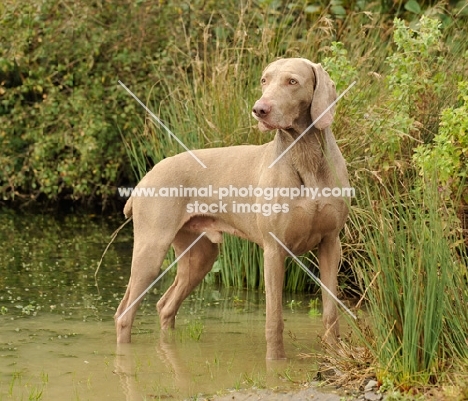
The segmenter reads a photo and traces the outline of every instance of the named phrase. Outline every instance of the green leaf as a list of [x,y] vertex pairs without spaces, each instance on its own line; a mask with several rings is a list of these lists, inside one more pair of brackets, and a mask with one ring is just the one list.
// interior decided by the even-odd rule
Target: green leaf
[[410,0],[408,1],[407,1],[404,7],[406,10],[411,12],[415,14],[420,14],[421,12],[421,8],[417,0]]
[[335,15],[339,15],[341,16],[346,15],[346,11],[344,7],[340,5],[336,5],[338,6],[332,6],[330,10],[331,10],[331,13]]
[[310,5],[306,7],[304,11],[305,13],[310,14],[317,13],[321,11],[321,6],[315,5]]

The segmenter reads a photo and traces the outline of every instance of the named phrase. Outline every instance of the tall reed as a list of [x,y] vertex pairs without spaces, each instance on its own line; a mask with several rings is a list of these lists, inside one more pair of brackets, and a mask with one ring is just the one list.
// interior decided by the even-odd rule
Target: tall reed
[[371,330],[373,337],[371,346],[377,361],[378,378],[383,382],[391,382],[404,389],[416,386],[439,383],[455,361],[468,361],[468,288],[466,278],[468,258],[452,208],[448,208],[432,179],[421,191],[402,196],[397,188],[387,189],[381,199],[376,201],[368,192],[360,202],[360,207],[371,211],[365,224],[358,223],[365,240],[363,244],[367,258],[362,259],[356,267],[365,284],[366,301],[372,321]]

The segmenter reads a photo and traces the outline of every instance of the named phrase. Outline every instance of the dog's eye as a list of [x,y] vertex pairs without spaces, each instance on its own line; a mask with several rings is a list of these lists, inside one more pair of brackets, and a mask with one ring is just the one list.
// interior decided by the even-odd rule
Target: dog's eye
[[261,79],[261,83],[263,86],[266,82],[266,79],[264,78]]
[[289,82],[290,85],[294,85],[298,84],[298,81],[294,79],[290,79]]

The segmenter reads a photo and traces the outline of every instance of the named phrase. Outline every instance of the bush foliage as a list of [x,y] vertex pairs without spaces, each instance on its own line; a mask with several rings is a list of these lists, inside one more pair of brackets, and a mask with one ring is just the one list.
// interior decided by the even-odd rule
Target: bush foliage
[[135,116],[141,114],[141,108],[117,85],[118,78],[137,91],[158,79],[157,59],[165,44],[160,24],[154,22],[160,18],[159,8],[153,5],[123,1],[111,2],[7,1],[0,5],[0,149],[0,195],[5,200],[55,199],[66,197],[76,200],[89,201],[100,199],[104,201],[115,195],[115,186],[131,174],[119,131],[136,132]]
[[[370,111],[367,127],[368,150],[373,170],[378,165],[390,166],[406,136],[397,125],[415,128],[416,114],[425,112],[432,123],[431,132],[422,132],[417,140],[431,141],[437,130],[437,116],[441,105],[453,106],[446,78],[455,74],[453,59],[461,57],[464,10],[459,4],[450,9],[432,6],[433,2],[382,2],[341,1],[300,3],[264,0],[237,4],[232,2],[130,1],[80,1],[76,2],[7,0],[0,5],[0,163],[0,196],[5,201],[56,200],[66,198],[90,203],[110,201],[116,199],[116,187],[135,178],[160,159],[182,150],[167,138],[159,137],[160,144],[153,150],[145,139],[156,128],[146,126],[142,134],[145,112],[118,84],[119,79],[164,118],[189,147],[218,146],[228,144],[264,142],[249,119],[249,109],[257,94],[256,83],[261,69],[275,57],[301,55],[317,61],[323,60],[333,71],[340,88],[353,76],[359,78],[362,84],[357,98],[364,100],[371,89],[374,99],[380,91],[376,81],[368,91],[366,73],[383,74],[394,68],[406,68],[409,73],[387,77],[392,93],[383,93]],[[385,57],[393,48],[390,41],[391,13],[409,20],[424,13],[436,16],[446,31],[439,31],[444,40],[440,43],[438,35],[417,43],[401,38],[396,50],[409,44],[405,59],[390,60],[385,64]],[[346,152],[351,150],[360,158],[363,140],[359,139],[360,146],[347,138],[347,131],[356,128],[351,121],[338,121]],[[354,117],[362,118],[362,104],[353,103]],[[392,123],[384,122],[386,113],[399,115]],[[401,117],[397,109],[413,108]],[[135,161],[143,156],[144,164],[135,168]],[[463,76],[463,63],[456,70]],[[326,59],[346,64],[326,63]],[[411,35],[400,28],[401,35]],[[385,141],[377,140],[390,133]]]

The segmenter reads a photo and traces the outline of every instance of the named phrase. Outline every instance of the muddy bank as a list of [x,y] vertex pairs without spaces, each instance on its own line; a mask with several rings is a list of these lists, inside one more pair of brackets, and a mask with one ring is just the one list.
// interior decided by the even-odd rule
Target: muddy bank
[[385,396],[377,392],[377,382],[371,380],[366,385],[362,392],[351,393],[344,390],[334,390],[331,388],[320,388],[313,386],[297,391],[276,391],[268,389],[262,390],[246,390],[234,391],[230,393],[211,397],[207,400],[214,401],[277,401],[302,400],[325,401],[376,401],[385,400]]
[[243,390],[220,396],[209,398],[210,401],[259,401],[263,400],[268,401],[311,400],[316,401],[340,401],[343,395],[340,395],[332,393],[324,393],[312,387],[296,392],[277,392],[270,390]]

